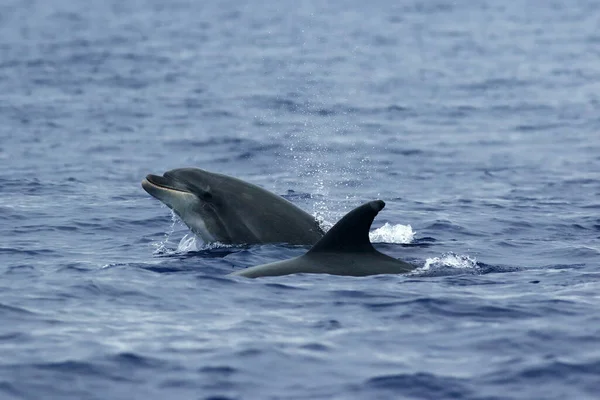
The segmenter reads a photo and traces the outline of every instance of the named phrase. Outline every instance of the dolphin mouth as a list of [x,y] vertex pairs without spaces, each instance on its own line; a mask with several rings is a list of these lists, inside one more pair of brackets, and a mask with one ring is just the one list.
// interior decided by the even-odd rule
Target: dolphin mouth
[[190,193],[190,191],[184,188],[179,185],[175,181],[164,176],[149,174],[142,182],[142,186],[146,191],[158,188],[161,189],[179,192],[184,193]]

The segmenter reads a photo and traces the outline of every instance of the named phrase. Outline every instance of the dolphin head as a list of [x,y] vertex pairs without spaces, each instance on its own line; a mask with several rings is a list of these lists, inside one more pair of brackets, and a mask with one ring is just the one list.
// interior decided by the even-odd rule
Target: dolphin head
[[194,168],[181,168],[168,171],[161,176],[150,174],[142,182],[142,186],[148,193],[162,202],[174,211],[192,231],[206,242],[216,242],[235,244],[271,243],[282,242],[293,244],[312,244],[319,240],[323,233],[314,218],[283,198],[252,184],[233,177]]
[[218,180],[218,175],[200,169],[190,168],[180,168],[165,172],[162,176],[150,174],[142,181],[142,186],[148,193],[162,202],[174,211],[194,233],[198,235],[206,242],[220,241],[225,243],[229,242],[223,222],[219,216],[219,210],[226,198],[226,193],[219,189]]

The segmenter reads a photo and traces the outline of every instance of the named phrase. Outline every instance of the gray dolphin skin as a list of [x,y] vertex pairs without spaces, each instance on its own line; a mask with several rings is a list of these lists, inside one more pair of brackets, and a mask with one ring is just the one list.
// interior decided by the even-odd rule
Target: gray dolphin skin
[[315,218],[283,198],[257,186],[236,178],[195,168],[181,168],[168,171],[162,176],[148,175],[142,182],[142,186],[148,193],[162,202],[172,209],[194,233],[201,237],[204,242],[218,242],[230,244],[287,243],[297,245],[313,245],[324,235]]
[[322,273],[335,275],[356,276],[364,276],[380,274],[396,274],[409,272],[417,267],[377,251],[372,245],[369,239],[369,230],[375,216],[384,208],[385,204],[382,200],[376,200],[364,204],[349,212],[328,231],[323,238],[319,241],[304,255],[291,259],[252,267],[235,272],[228,275],[240,276],[252,278],[270,276],[277,276],[300,273]]

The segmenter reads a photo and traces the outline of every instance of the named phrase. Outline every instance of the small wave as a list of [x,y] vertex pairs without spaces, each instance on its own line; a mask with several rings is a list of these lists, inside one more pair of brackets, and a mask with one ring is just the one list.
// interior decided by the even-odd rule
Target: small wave
[[198,369],[198,372],[202,373],[227,376],[232,375],[238,372],[239,371],[235,368],[227,365],[222,365],[224,366],[208,366],[202,367]]
[[327,353],[331,351],[332,350],[331,346],[330,346],[326,344],[315,342],[308,342],[310,343],[302,344],[300,347],[301,350],[308,351],[312,353]]
[[468,397],[470,392],[464,380],[458,378],[435,375],[421,372],[419,373],[376,376],[369,379],[364,383],[364,388],[371,390],[393,392],[398,399],[404,397],[402,396],[424,398],[452,398],[456,399]]
[[79,375],[102,376],[105,374],[101,367],[90,362],[79,361],[71,360],[66,360],[64,361],[51,362],[45,363],[33,364],[32,367],[43,370],[50,370],[60,372],[71,373],[75,373]]
[[392,243],[407,244],[412,242],[414,238],[415,233],[410,225],[403,225],[399,224],[395,225],[392,225],[386,222],[383,226],[369,233],[369,235],[371,242],[388,243]]
[[197,269],[193,267],[175,265],[177,266],[153,265],[143,265],[139,267],[139,268],[156,273],[162,274],[175,273],[194,271]]
[[313,326],[318,329],[320,330],[324,330],[328,331],[337,330],[342,328],[342,324],[337,320],[333,319],[328,319],[330,320],[321,320],[316,322]]
[[287,285],[279,283],[275,283],[269,282],[270,283],[266,283],[265,286],[271,288],[275,289],[288,290],[307,290],[304,288],[295,286]]
[[[587,362],[568,362],[551,358],[532,365],[522,366],[512,365],[510,371],[504,370],[492,373],[484,379],[488,382],[503,387],[511,385],[527,384],[525,385],[537,385],[544,387],[558,381],[569,382],[575,387],[587,388],[590,394],[597,393],[597,378],[600,371],[600,362],[596,360],[591,360]],[[548,396],[541,395],[537,398],[548,398]],[[571,396],[565,396],[561,398],[568,398]],[[597,398],[597,396],[592,396],[591,398]],[[579,398],[577,395],[572,398]]]
[[450,221],[446,220],[438,220],[433,223],[427,226],[425,229],[432,231],[445,232],[473,236],[478,236],[479,234],[468,229],[460,225]]
[[30,315],[35,314],[35,313],[24,308],[23,308],[7,305],[0,303],[0,315],[6,316],[9,315]]
[[131,352],[122,352],[112,356],[108,358],[109,361],[114,363],[120,367],[143,368],[154,369],[165,366],[167,364],[165,361],[155,358]]

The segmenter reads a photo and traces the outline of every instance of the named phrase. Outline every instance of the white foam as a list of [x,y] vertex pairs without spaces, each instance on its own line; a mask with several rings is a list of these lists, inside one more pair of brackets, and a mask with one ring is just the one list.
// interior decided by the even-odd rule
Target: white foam
[[382,243],[390,243],[407,244],[413,241],[415,233],[410,225],[400,225],[402,224],[392,225],[386,222],[383,226],[370,232],[369,235],[371,242]]
[[423,267],[418,270],[422,271],[426,271],[439,268],[471,269],[478,269],[476,258],[468,255],[458,255],[454,253],[450,252],[444,254],[440,257],[428,258],[425,263]]

